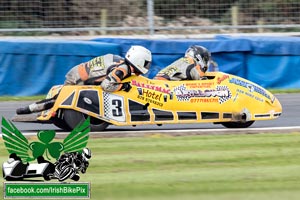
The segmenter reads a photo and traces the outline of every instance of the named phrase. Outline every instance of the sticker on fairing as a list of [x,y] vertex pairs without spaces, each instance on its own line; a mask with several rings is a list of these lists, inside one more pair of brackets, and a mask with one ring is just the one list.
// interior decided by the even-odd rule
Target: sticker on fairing
[[121,122],[125,122],[126,121],[124,109],[124,100],[122,96],[120,96],[105,92],[103,92],[103,98],[104,110],[104,114],[105,118],[106,118]]

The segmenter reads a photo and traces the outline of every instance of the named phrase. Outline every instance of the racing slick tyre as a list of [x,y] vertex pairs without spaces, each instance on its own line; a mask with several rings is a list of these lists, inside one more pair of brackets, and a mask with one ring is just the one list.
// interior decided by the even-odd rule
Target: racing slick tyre
[[221,123],[224,127],[229,128],[246,128],[252,125],[255,121],[248,121],[244,122],[225,122]]
[[[76,111],[68,109],[64,110],[64,119],[68,126],[73,129],[80,123],[81,123],[86,120],[88,116],[83,113]],[[90,127],[91,131],[102,131],[104,130],[108,127],[109,123],[93,117],[90,117]]]
[[51,119],[54,125],[61,129],[65,131],[70,131],[73,129],[69,127],[67,123],[66,123],[64,119],[61,119],[56,117]]

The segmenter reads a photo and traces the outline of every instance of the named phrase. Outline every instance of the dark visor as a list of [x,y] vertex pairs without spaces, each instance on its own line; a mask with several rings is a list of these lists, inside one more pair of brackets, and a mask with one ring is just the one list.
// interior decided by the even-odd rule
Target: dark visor
[[149,69],[151,64],[151,61],[145,61],[144,68]]

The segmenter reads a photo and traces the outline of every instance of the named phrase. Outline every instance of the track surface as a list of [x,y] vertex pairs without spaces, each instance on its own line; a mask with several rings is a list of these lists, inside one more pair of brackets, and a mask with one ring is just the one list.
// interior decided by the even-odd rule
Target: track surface
[[[281,103],[283,108],[283,112],[280,118],[275,120],[261,121],[256,121],[250,128],[236,130],[224,128],[222,125],[216,125],[208,123],[194,124],[162,125],[164,126],[149,125],[133,127],[129,126],[118,127],[114,126],[109,126],[106,131],[99,133],[94,132],[93,135],[96,134],[105,137],[105,135],[125,136],[135,136],[135,134],[140,134],[142,135],[150,133],[165,133],[178,135],[197,134],[223,134],[229,132],[245,133],[262,132],[276,132],[280,131],[285,130],[289,132],[294,131],[300,131],[300,94],[278,94],[277,97]],[[53,125],[47,124],[25,123],[13,122],[19,130],[26,134],[32,133],[36,134],[38,130],[44,130],[53,129],[58,131],[56,132],[63,132]],[[7,119],[11,119],[15,115],[15,111],[17,107],[28,105],[28,104],[32,102],[22,102],[0,102],[0,116],[3,116]]]

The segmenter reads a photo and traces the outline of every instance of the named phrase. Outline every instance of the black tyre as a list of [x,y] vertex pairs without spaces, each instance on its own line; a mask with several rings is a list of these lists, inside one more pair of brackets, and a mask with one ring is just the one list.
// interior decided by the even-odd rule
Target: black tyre
[[75,174],[71,179],[75,181],[79,181],[80,177],[80,176]]
[[54,125],[61,129],[65,131],[70,131],[73,129],[69,127],[67,123],[66,123],[64,119],[61,119],[56,117],[51,119]]
[[59,181],[64,181],[72,176],[73,173],[74,175],[75,171],[72,167],[68,166],[66,166],[58,173],[60,173],[59,176]]
[[[64,119],[68,126],[72,129],[73,129],[80,123],[81,123],[87,119],[87,115],[77,111],[67,109],[65,110],[64,111]],[[93,117],[90,117],[90,127],[91,131],[102,131],[106,129],[108,127],[109,123]]]
[[247,128],[251,126],[255,121],[249,121],[245,122],[225,122],[221,123],[224,127],[229,128]]
[[44,174],[43,177],[45,181],[50,181],[51,179],[51,178],[50,174]]

